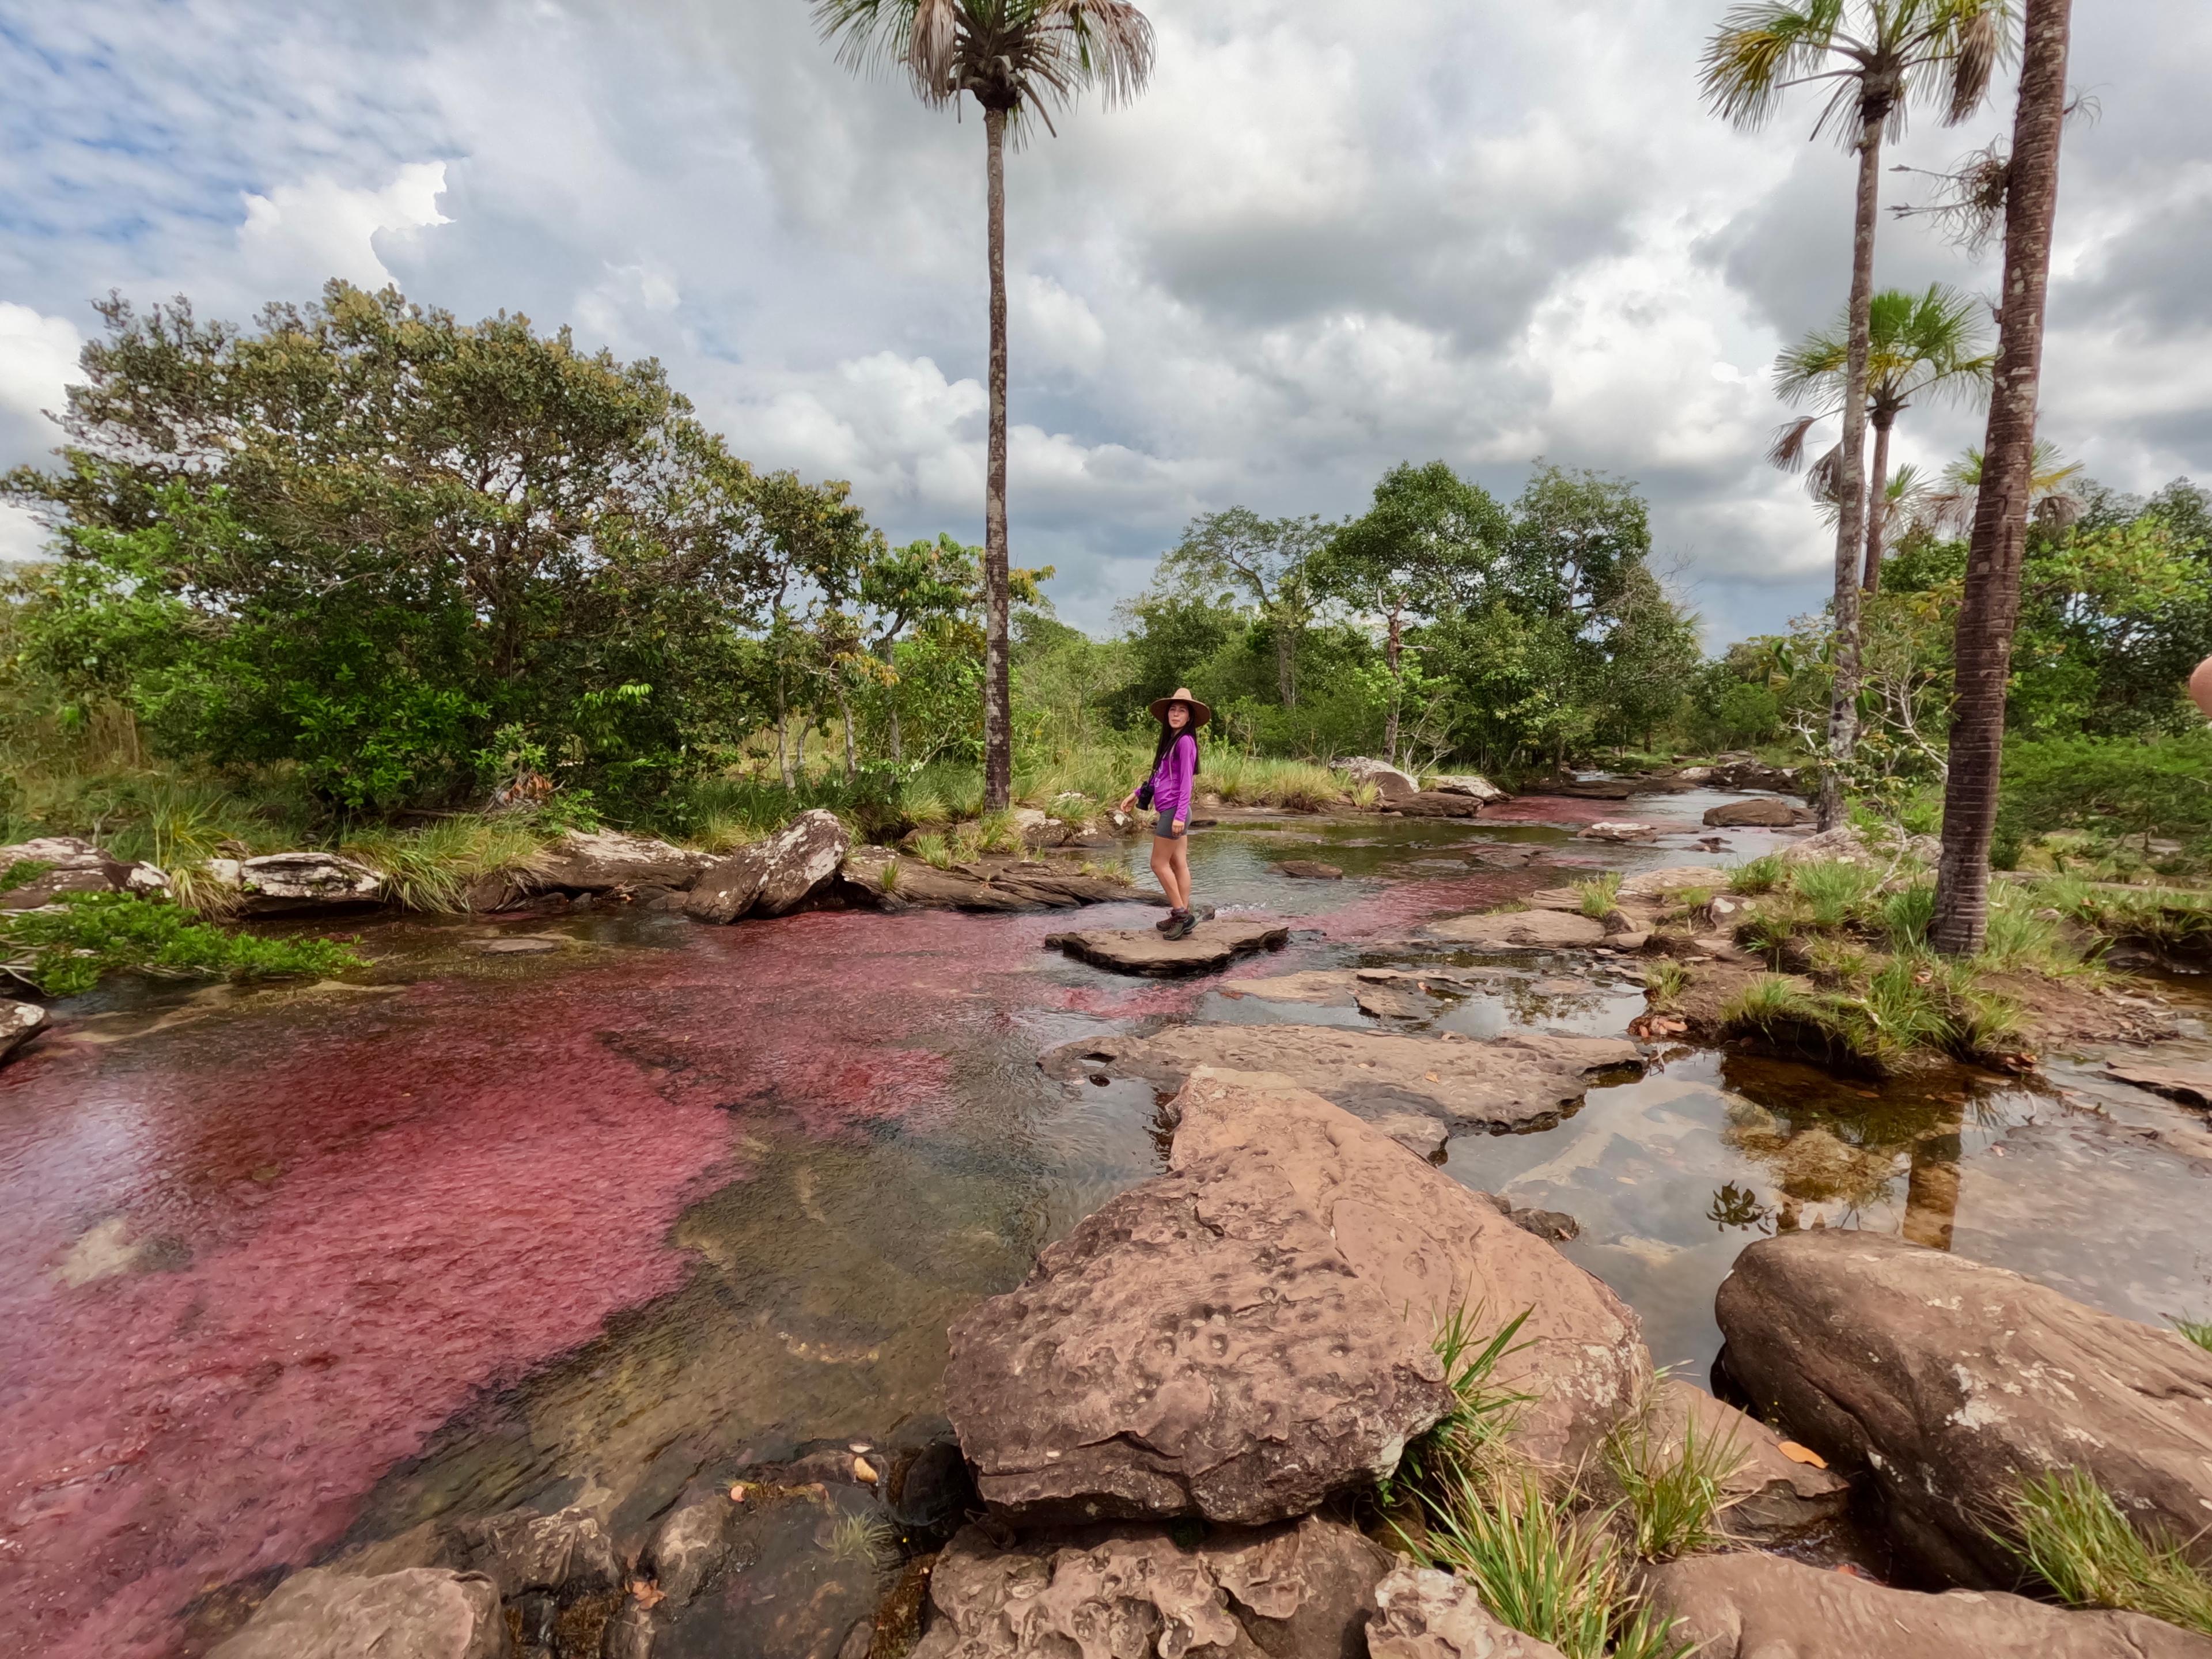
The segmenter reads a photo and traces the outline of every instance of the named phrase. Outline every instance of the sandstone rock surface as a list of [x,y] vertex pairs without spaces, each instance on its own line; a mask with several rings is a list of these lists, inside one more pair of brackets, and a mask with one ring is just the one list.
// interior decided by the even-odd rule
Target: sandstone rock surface
[[1784,1439],[1774,1430],[1680,1377],[1661,1377],[1647,1400],[1640,1449],[1654,1468],[1678,1460],[1687,1443],[1726,1455],[1735,1466],[1721,1481],[1720,1527],[1733,1540],[1761,1547],[1785,1543],[1821,1526],[1841,1519],[1849,1505],[1849,1483],[1834,1471],[1792,1459],[1783,1451]]
[[1723,828],[1762,827],[1780,828],[1813,822],[1813,815],[1807,808],[1796,807],[1771,796],[1723,803],[1705,811],[1701,820],[1706,827]]
[[1577,832],[1577,839],[1622,843],[1634,843],[1655,839],[1658,833],[1656,826],[1637,821],[1609,820],[1590,823]]
[[1389,805],[1405,816],[1472,819],[1478,817],[1483,803],[1482,799],[1466,793],[1425,790],[1411,795],[1393,799]]
[[1199,1654],[1217,1659],[1363,1659],[1364,1631],[1375,1584],[1391,1567],[1389,1553],[1350,1528],[1309,1516],[1301,1521],[1253,1531],[1219,1531],[1193,1547],[1178,1546],[1157,1528],[1096,1528],[1000,1547],[974,1527],[957,1534],[933,1572],[931,1595],[937,1616],[912,1659],[1141,1659],[1141,1656]]
[[1336,762],[1332,769],[1346,775],[1353,785],[1374,783],[1384,805],[1391,805],[1419,793],[1421,786],[1414,777],[1385,762],[1370,757],[1357,757]]
[[2097,1311],[2019,1275],[1881,1234],[1838,1230],[1784,1234],[1747,1248],[1716,1296],[1730,1370],[1757,1406],[1845,1473],[1868,1469],[1888,1503],[1892,1534],[1931,1575],[1970,1587],[2012,1583],[2017,1567],[1987,1529],[2006,1510],[2021,1477],[2069,1466],[2084,1468],[2136,1519],[2185,1542],[2200,1565],[2212,1558],[2212,1355],[2177,1334]]
[[716,862],[712,855],[687,850],[655,838],[615,830],[594,831],[570,830],[550,845],[529,877],[537,888],[585,892],[602,892],[626,887],[654,886],[679,890],[688,890],[701,873]]
[[46,1010],[40,1006],[10,999],[0,999],[0,1061],[4,1061],[52,1023]]
[[1419,1035],[1325,1025],[1197,1024],[1165,1027],[1148,1036],[1120,1035],[1080,1041],[1048,1053],[1042,1062],[1053,1075],[1073,1077],[1098,1073],[1143,1078],[1162,1089],[1179,1089],[1199,1067],[1276,1073],[1370,1121],[1412,1109],[1434,1115],[1455,1128],[1498,1132],[1550,1127],[1578,1103],[1600,1072],[1640,1064],[1641,1052],[1627,1040],[1518,1032],[1487,1042],[1451,1041]]
[[1096,930],[1048,935],[1044,944],[1098,966],[1135,975],[1169,977],[1218,970],[1237,957],[1264,949],[1279,949],[1289,940],[1287,923],[1231,919],[1202,921],[1187,938],[1171,941],[1155,930]]
[[2136,1613],[2063,1611],[2010,1594],[1959,1591],[1934,1595],[1887,1588],[1868,1580],[1767,1554],[1740,1553],[1686,1559],[1649,1569],[1646,1583],[1656,1610],[1681,1620],[1676,1638],[1701,1644],[1697,1659],[2212,1659],[2212,1641]]
[[1246,1526],[1305,1513],[1329,1492],[1376,1479],[1449,1403],[1431,1340],[1438,1322],[1457,1309],[1498,1325],[1527,1308],[1526,1346],[1500,1366],[1500,1382],[1536,1394],[1515,1431],[1516,1444],[1541,1464],[1568,1464],[1589,1452],[1626,1408],[1650,1364],[1632,1314],[1601,1283],[1386,1135],[1284,1079],[1200,1070],[1178,1096],[1170,1172],[1123,1193],[1045,1251],[1024,1286],[976,1308],[953,1326],[946,1406],[988,1502],[1040,1518],[1164,1517],[1188,1513]]
[[504,1659],[508,1652],[507,1631],[494,1583],[483,1575],[422,1567],[364,1577],[318,1568],[295,1572],[283,1581],[243,1628],[213,1650],[209,1659]]
[[491,1579],[502,1597],[511,1598],[530,1590],[559,1591],[586,1595],[613,1588],[619,1582],[621,1568],[611,1539],[597,1515],[580,1506],[547,1514],[523,1508],[463,1522],[455,1529],[463,1565]]
[[751,914],[770,917],[785,915],[837,872],[850,848],[850,834],[833,813],[816,808],[799,814],[780,831],[708,866],[691,884],[684,906],[687,914],[699,921],[728,924]]
[[2212,1067],[2184,1064],[2161,1065],[2133,1059],[2112,1059],[2106,1060],[2106,1070],[2114,1079],[2191,1106],[2212,1108]]
[[1538,949],[1587,946],[1601,943],[1607,935],[1603,921],[1573,912],[1536,908],[1522,911],[1483,913],[1440,920],[1429,923],[1424,930],[1430,937],[1486,948]]
[[1428,788],[1433,792],[1470,796],[1480,803],[1510,799],[1508,793],[1480,775],[1435,775],[1428,780]]
[[876,847],[854,848],[846,857],[840,873],[844,888],[870,902],[893,908],[903,905],[1005,913],[1115,902],[1164,904],[1158,892],[1135,889],[1109,876],[1087,873],[1075,864],[1031,859],[1007,860],[939,869],[921,858]]
[[1721,763],[1705,769],[1703,781],[1707,787],[1726,790],[1756,790],[1790,793],[1805,793],[1805,775],[1801,769],[1773,766],[1747,756],[1732,758],[1723,757]]
[[90,842],[70,836],[38,838],[0,848],[0,872],[27,865],[45,867],[26,872],[21,880],[0,893],[0,910],[33,908],[51,902],[60,894],[72,892],[132,892],[150,896],[166,893],[170,884],[167,873],[151,864],[134,864],[116,859]]
[[258,915],[356,908],[380,902],[384,883],[377,872],[354,860],[318,851],[298,851],[240,860],[209,860],[208,867],[217,881],[236,889],[246,914]]
[[1443,1571],[1401,1563],[1374,1589],[1375,1610],[1367,1629],[1367,1650],[1371,1659],[1564,1659],[1557,1648],[1504,1624],[1490,1613],[1472,1585]]

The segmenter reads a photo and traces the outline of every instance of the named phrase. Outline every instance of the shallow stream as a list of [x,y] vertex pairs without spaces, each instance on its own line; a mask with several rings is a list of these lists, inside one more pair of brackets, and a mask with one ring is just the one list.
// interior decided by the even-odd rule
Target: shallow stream
[[[1418,924],[1560,882],[1563,862],[1632,869],[1743,859],[1774,844],[1765,831],[1732,831],[1713,853],[1689,829],[1717,796],[1639,799],[1637,814],[1680,829],[1654,848],[1573,842],[1569,825],[1624,811],[1612,803],[1516,803],[1517,822],[1236,817],[1193,839],[1197,891],[1219,907],[1297,918],[1290,947],[1194,985],[1121,979],[1041,948],[1070,917],[819,912],[721,929],[623,910],[364,927],[368,983],[244,992],[123,987],[59,1010],[59,1027],[0,1074],[0,1652],[131,1659],[203,1651],[231,1604],[291,1567],[428,1519],[602,1487],[643,1516],[710,1460],[824,1436],[877,1435],[935,1407],[950,1318],[1024,1276],[1039,1248],[1163,1162],[1166,1139],[1150,1088],[1049,1080],[1036,1059],[1060,1042],[1174,1018],[1369,1022],[1362,1013],[1234,995],[1237,981],[1307,968],[1442,963],[1484,969],[1485,984],[1419,1024],[1483,1038],[1512,1027],[1617,1034],[1644,1000],[1627,959],[1451,953],[1410,939]],[[1461,1181],[1579,1219],[1569,1252],[1636,1306],[1656,1358],[1702,1381],[1718,1345],[1711,1294],[1744,1243],[1784,1225],[1875,1227],[2030,1273],[2090,1302],[2146,1321],[2212,1316],[2212,1138],[2202,1116],[2057,1061],[2031,1082],[1965,1071],[1879,1090],[1783,1062],[1676,1048],[1547,1132],[1453,1139],[1445,1165]],[[1504,843],[1545,848],[1546,874],[1485,868],[1468,854]],[[1290,880],[1275,865],[1318,856],[1347,870],[1340,884]],[[1083,911],[1079,926],[1143,925],[1159,913],[1129,904]]]

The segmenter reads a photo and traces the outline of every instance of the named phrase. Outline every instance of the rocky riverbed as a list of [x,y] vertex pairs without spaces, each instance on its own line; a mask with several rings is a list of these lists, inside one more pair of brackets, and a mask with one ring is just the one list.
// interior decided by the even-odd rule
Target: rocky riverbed
[[[1,1541],[23,1588],[0,1607],[0,1643],[65,1656],[296,1651],[316,1625],[430,1620],[450,1653],[777,1655],[1042,1650],[1053,1626],[1007,1638],[1006,1585],[1047,1580],[1054,1619],[1115,1607],[1278,1654],[1419,1644],[1475,1615],[1418,1574],[1394,1580],[1334,1494],[1370,1474],[1435,1403],[1389,1249],[1363,1257],[1325,1187],[1387,1170],[1398,1213],[1437,1240],[1411,1257],[1547,1307],[1548,1402],[1529,1431],[1547,1458],[1582,1444],[1651,1359],[1705,1383],[1731,1315],[1714,1299],[1747,1243],[1849,1242],[1852,1226],[2013,1271],[2136,1328],[2212,1314],[2212,1263],[2197,1237],[2212,1140],[2200,1109],[2122,1080],[2095,1053],[2026,1079],[1954,1068],[1875,1087],[1782,1060],[1624,1037],[1644,1004],[1635,958],[1613,942],[1462,938],[1438,926],[1596,871],[1714,864],[1784,843],[1784,830],[1707,830],[1714,795],[1698,787],[1632,803],[1653,836],[1623,846],[1576,836],[1619,800],[1508,803],[1482,817],[1236,818],[1194,842],[1200,890],[1231,920],[1285,930],[1282,947],[1196,981],[1126,977],[1042,947],[1065,916],[819,910],[718,928],[629,905],[457,924],[368,923],[369,984],[82,999],[5,1073],[0,1168],[12,1243],[0,1280],[11,1413]],[[1331,1415],[1326,1375],[1279,1332],[1238,1332],[1236,1376],[1289,1366],[1336,1462],[1265,1499],[1274,1475],[1231,1449],[1242,1429],[1113,1332],[1110,1301],[1075,1300],[1132,1370],[1097,1397],[1145,1468],[1034,1484],[1091,1431],[1052,1417],[1054,1389],[992,1383],[1063,1285],[1131,1283],[1118,1232],[1224,1206],[1309,1243],[1291,1283],[1341,1286],[1343,1323],[1396,1391]],[[1697,1619],[1757,1600],[1749,1631],[1797,1592],[1685,1572],[1668,1594]],[[1211,1232],[1174,1270],[1193,1309],[1253,1265]],[[1049,1540],[1090,1480],[1120,1492],[1120,1534]],[[1952,1452],[1837,1436],[1821,1449],[1877,1497],[1876,1462]],[[1176,1608],[1120,1598],[1144,1561],[1194,1565]],[[1263,1058],[1289,1077],[1192,1112],[1187,1091]],[[975,1474],[1021,1528],[958,1534]],[[1255,1470],[1214,1487],[1164,1466],[1171,1442],[1208,1468]],[[1280,1178],[1273,1197],[1209,1171],[1257,1179],[1249,1133]],[[1156,912],[1106,903],[1085,923],[1143,929]],[[2164,1070],[2212,1052],[2193,1034],[2155,1047]],[[1337,1143],[1325,1157],[1279,1129],[1289,1112]],[[1729,1379],[1760,1377],[1731,1324]],[[1917,1544],[1903,1576],[1958,1565]],[[2195,1387],[2180,1341],[2166,1399]],[[1782,1474],[1759,1492],[1818,1509]],[[1341,880],[1280,874],[1292,862],[1333,866]]]

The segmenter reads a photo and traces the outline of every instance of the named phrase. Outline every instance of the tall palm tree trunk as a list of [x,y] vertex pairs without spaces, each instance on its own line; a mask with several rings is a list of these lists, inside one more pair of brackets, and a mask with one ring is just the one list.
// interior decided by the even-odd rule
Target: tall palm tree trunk
[[1851,757],[1857,733],[1856,702],[1860,683],[1858,622],[1861,553],[1865,531],[1863,442],[1868,385],[1874,254],[1878,210],[1883,110],[1876,109],[1863,115],[1860,138],[1843,426],[1838,483],[1839,514],[1835,557],[1833,599],[1834,673],[1828,729],[1829,765],[1822,776],[1817,805],[1820,830],[1836,829],[1844,820],[1841,767]]
[[1009,550],[1006,498],[1007,468],[1007,321],[1004,254],[1004,143],[1006,112],[987,108],[984,118],[987,139],[988,240],[989,276],[988,420],[984,570],[987,642],[984,690],[985,810],[997,812],[1008,807],[1011,790],[1011,752],[1009,613]]
[[1893,416],[1878,411],[1873,418],[1874,445],[1870,480],[1867,494],[1865,555],[1863,588],[1869,595],[1879,591],[1887,520],[1887,499],[1889,441]]
[[2029,497],[2045,302],[2065,104],[2070,0],[2027,0],[2021,85],[2006,186],[2004,260],[1998,347],[1966,583],[1955,635],[1955,690],[1932,943],[1948,955],[1972,955],[1984,943],[1988,912],[1988,854],[1996,815],[2007,690]]

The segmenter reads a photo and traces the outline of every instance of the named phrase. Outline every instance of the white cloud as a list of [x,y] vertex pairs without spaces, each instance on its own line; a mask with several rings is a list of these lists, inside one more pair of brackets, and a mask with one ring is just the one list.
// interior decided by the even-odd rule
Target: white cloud
[[403,233],[450,222],[439,210],[436,200],[445,187],[446,162],[434,161],[406,164],[381,188],[349,187],[321,174],[276,186],[265,195],[244,191],[245,220],[237,230],[237,255],[247,272],[272,289],[314,287],[333,275],[374,290],[394,281],[379,256],[376,242],[382,233]]
[[[0,469],[43,459],[59,434],[45,411],[59,412],[64,407],[65,385],[75,376],[82,339],[67,319],[46,315],[27,306],[0,300]],[[0,562],[18,562],[41,556],[46,538],[44,530],[27,513],[10,504],[0,504]]]

